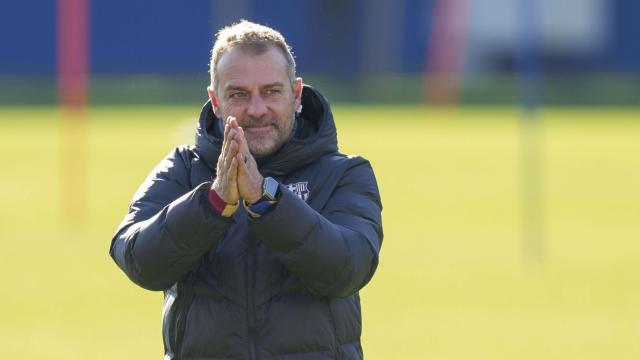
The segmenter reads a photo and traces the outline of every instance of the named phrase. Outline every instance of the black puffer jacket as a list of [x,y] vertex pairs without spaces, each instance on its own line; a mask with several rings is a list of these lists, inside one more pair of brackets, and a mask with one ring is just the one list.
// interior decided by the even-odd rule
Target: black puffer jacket
[[280,182],[281,198],[274,210],[259,219],[249,218],[241,206],[231,219],[221,217],[213,211],[206,195],[213,177],[222,141],[212,129],[216,121],[209,103],[203,108],[196,137],[196,145],[175,148],[151,173],[136,193],[129,210],[111,243],[110,254],[132,281],[147,289],[164,291],[163,328],[166,359],[361,359],[361,313],[358,292],[371,278],[376,270],[382,238],[380,198],[373,171],[364,158],[346,156],[337,152],[336,129],[328,103],[317,91],[305,85],[302,99],[303,111],[298,121],[296,135],[269,159],[260,165],[261,174],[273,177]]

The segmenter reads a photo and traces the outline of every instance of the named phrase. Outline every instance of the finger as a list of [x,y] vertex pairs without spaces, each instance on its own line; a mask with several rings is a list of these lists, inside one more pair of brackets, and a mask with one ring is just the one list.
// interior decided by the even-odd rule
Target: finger
[[236,157],[238,164],[238,169],[239,176],[243,176],[246,179],[248,179],[255,176],[256,167],[254,166],[252,161],[249,160],[243,153],[239,151]]
[[227,117],[227,119],[225,119],[224,124],[223,141],[228,138],[229,134],[230,129],[231,131],[231,126],[229,126],[229,121],[231,117]]
[[238,153],[236,156],[236,160],[238,164],[238,170],[240,175],[243,175],[247,173],[246,161],[246,157],[244,156],[242,152],[238,152]]
[[226,119],[228,119],[228,123],[231,128],[236,128],[238,127],[238,123],[236,118],[232,116],[230,116]]
[[237,120],[235,117],[229,116],[227,119],[227,123],[230,129],[234,129],[237,128],[238,125]]
[[228,131],[229,133],[230,128],[227,121],[225,121],[224,128],[223,139],[227,137],[228,135]]
[[244,162],[248,161],[249,158],[253,158],[248,147],[248,143],[243,130],[242,127],[238,127],[238,132],[236,136],[240,146],[240,150],[245,156]]
[[240,143],[240,147],[239,152],[243,153],[244,161],[247,165],[247,170],[251,169],[249,168],[257,169],[257,165],[256,161],[254,157],[251,153],[248,146],[248,142],[246,138],[243,133],[240,134],[236,137],[238,138],[242,137],[242,141]]
[[238,162],[235,156],[231,159],[231,162],[229,168],[227,180],[227,184],[234,186],[237,181],[238,163]]
[[225,157],[229,150],[229,147],[232,141],[235,137],[237,133],[237,129],[230,129],[225,137],[223,141],[221,153]]
[[[247,159],[242,152],[239,151],[235,159],[238,167],[238,189],[241,195],[245,200],[252,199],[258,200],[260,196],[261,186],[261,176],[253,164],[247,161]],[[260,191],[256,190],[260,188]]]
[[229,169],[230,167],[231,162],[235,157],[237,153],[239,147],[238,143],[234,140],[231,140],[228,149],[227,153],[225,155],[225,169]]
[[221,160],[226,152],[226,150],[228,146],[228,138],[229,126],[227,125],[225,125],[225,129],[224,134],[222,145],[220,152],[220,157],[219,159]]
[[226,125],[225,134],[224,133],[223,143],[223,145],[226,140],[228,142],[229,140],[234,138],[237,131],[236,129],[232,129],[229,125]]
[[224,149],[221,153],[219,159],[219,165],[221,165],[221,170],[225,172],[226,172],[229,167],[230,161],[229,155],[230,149],[231,148],[234,141],[227,141],[224,145]]

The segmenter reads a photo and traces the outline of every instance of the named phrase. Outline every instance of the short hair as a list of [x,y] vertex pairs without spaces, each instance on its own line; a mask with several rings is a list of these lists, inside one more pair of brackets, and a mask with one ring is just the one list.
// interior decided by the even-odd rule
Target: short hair
[[223,28],[218,31],[214,45],[211,51],[210,71],[211,82],[216,92],[218,83],[217,71],[217,66],[222,56],[236,47],[240,47],[245,51],[251,52],[252,54],[259,55],[267,51],[273,46],[280,50],[287,61],[288,73],[292,88],[295,86],[295,60],[291,48],[286,42],[281,33],[269,27],[248,21],[243,19],[239,22]]

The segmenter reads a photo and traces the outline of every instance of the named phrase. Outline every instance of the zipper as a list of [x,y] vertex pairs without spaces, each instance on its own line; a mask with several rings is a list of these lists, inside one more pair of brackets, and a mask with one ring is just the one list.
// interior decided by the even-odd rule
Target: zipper
[[246,276],[247,300],[247,322],[248,326],[249,354],[249,358],[253,360],[257,359],[257,348],[256,339],[257,335],[255,313],[255,279],[256,275],[255,271],[256,243],[254,240],[253,236],[250,235],[248,246],[249,247],[248,251],[249,255],[247,259],[245,272]]
[[334,349],[333,351],[334,359],[338,359],[340,357],[338,357],[340,349],[340,344],[339,342],[337,329],[336,320],[332,306],[331,301],[329,297],[325,297],[324,300],[328,309],[330,316],[331,322],[334,338]]
[[174,360],[178,360],[181,359],[181,352],[184,335],[186,328],[186,322],[190,308],[192,304],[194,296],[193,289],[193,285],[195,281],[195,276],[193,273],[189,273],[186,280],[183,282],[179,282],[177,286],[178,291],[176,307],[175,322],[175,331]]
[[172,338],[170,334],[170,325],[173,319],[175,311],[176,289],[175,285],[166,291],[165,296],[165,301],[163,307],[163,319],[162,323],[163,333],[163,340],[166,348],[165,349],[166,353],[170,358],[174,357],[172,342]]

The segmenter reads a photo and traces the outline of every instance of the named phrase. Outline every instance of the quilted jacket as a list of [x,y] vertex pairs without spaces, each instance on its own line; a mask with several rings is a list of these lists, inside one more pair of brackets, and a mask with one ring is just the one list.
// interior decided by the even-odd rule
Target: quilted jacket
[[338,151],[336,129],[329,103],[314,89],[305,85],[302,98],[303,111],[296,119],[296,127],[289,141],[267,159],[258,160],[261,175],[274,177],[280,184],[281,197],[274,209],[259,219],[250,218],[242,207],[230,218],[221,217],[212,208],[206,196],[213,179],[222,142],[210,103],[206,103],[201,113],[194,146],[180,146],[169,153],[149,175],[137,191],[126,215],[111,242],[110,255],[131,280],[143,288],[164,292],[163,327],[165,359],[362,359],[360,289],[370,281],[376,269],[383,236],[381,221],[381,200],[373,171],[368,161],[360,157],[346,156]]

